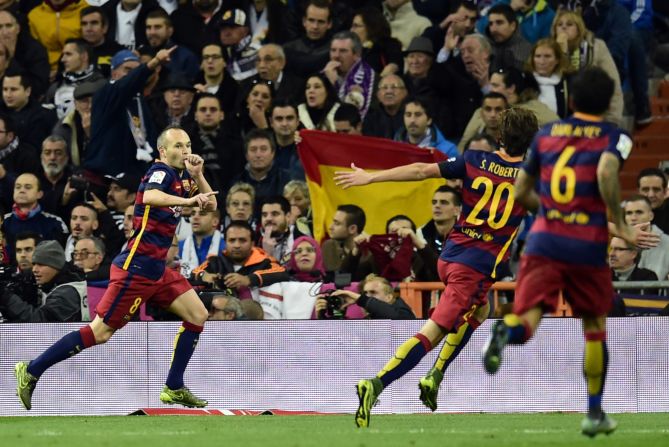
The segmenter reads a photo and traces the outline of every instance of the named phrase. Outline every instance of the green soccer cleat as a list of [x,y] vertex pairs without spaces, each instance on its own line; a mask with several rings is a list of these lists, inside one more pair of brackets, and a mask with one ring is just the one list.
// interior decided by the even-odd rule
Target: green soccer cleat
[[15,366],[14,372],[17,382],[17,391],[16,393],[26,410],[31,410],[31,398],[38,379],[27,371],[28,362],[18,362]]
[[604,434],[608,435],[615,431],[618,425],[618,423],[607,415],[602,413],[601,417],[597,419],[588,416],[582,421],[581,430],[583,434],[592,438],[599,434]]
[[197,397],[185,386],[177,390],[172,390],[165,385],[160,394],[160,401],[166,404],[179,404],[191,408],[202,408],[207,406],[208,402]]
[[501,364],[502,358],[502,352],[508,341],[508,329],[503,320],[497,320],[492,327],[491,334],[483,348],[483,361],[485,370],[490,374],[495,374],[498,370]]
[[420,398],[423,404],[433,412],[437,409],[437,400],[440,383],[443,381],[443,372],[433,367],[428,373],[427,375],[419,380]]
[[358,427],[368,427],[370,419],[372,407],[376,404],[378,396],[379,396],[383,388],[381,381],[377,377],[372,379],[364,379],[359,381],[356,388],[359,399],[359,406],[355,416],[355,422]]

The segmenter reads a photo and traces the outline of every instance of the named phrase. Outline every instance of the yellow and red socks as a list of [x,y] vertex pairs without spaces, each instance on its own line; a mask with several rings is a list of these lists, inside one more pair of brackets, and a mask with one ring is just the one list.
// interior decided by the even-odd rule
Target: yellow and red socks
[[472,319],[464,322],[455,333],[449,333],[446,337],[444,343],[435,363],[434,367],[443,373],[458,355],[461,351],[463,347],[467,344],[473,333],[480,324],[477,320]]
[[592,418],[600,418],[602,414],[601,404],[608,364],[608,353],[606,343],[606,331],[585,333],[584,372],[587,381],[588,395],[588,415]]
[[68,333],[50,347],[35,359],[31,361],[27,368],[28,373],[38,378],[51,366],[77,354],[83,350],[96,344],[94,335],[91,327],[87,325],[76,331]]
[[175,390],[182,388],[184,385],[183,375],[198,342],[199,336],[204,327],[186,322],[183,322],[182,326],[179,330],[175,338],[173,355],[167,379],[165,383],[168,388]]
[[504,323],[507,328],[508,337],[507,344],[523,344],[531,338],[533,334],[532,328],[520,316],[513,314],[507,314],[504,318]]
[[384,388],[401,377],[416,366],[420,361],[432,348],[430,341],[422,333],[418,333],[406,341],[398,348],[394,356],[383,368],[376,376],[381,380]]

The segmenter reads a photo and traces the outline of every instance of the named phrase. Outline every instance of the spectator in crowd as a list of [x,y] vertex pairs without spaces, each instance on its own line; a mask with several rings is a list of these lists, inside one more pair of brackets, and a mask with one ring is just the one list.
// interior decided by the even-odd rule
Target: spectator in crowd
[[403,120],[402,105],[407,96],[407,90],[404,81],[399,75],[392,74],[381,77],[378,86],[376,96],[378,104],[372,105],[363,123],[363,134],[369,136],[373,136],[392,139],[395,134],[403,125]]
[[[486,152],[494,152],[499,149],[498,140],[485,133],[478,133],[467,142],[465,144],[465,150],[478,150]],[[449,183],[447,180],[447,184]]]
[[256,61],[257,74],[251,77],[245,81],[242,90],[247,92],[253,85],[253,81],[269,81],[274,91],[273,97],[278,100],[282,99],[296,104],[301,96],[299,92],[304,84],[304,80],[289,71],[285,70],[286,64],[286,57],[283,48],[279,45],[271,43],[262,46],[258,51],[258,57]]
[[271,256],[282,265],[286,265],[289,261],[294,242],[296,240],[303,235],[299,230],[297,226],[290,224],[290,215],[291,207],[289,201],[281,195],[266,197],[261,203],[260,208],[261,236],[259,244],[266,253]]
[[334,117],[334,122],[335,132],[341,134],[362,136],[362,123],[360,113],[357,107],[351,104],[345,103],[336,110]]
[[373,70],[381,76],[403,72],[403,65],[402,44],[396,39],[392,37],[389,23],[383,15],[381,11],[371,6],[366,6],[356,12],[352,20],[351,31],[357,34],[362,44],[362,60],[366,62]]
[[115,53],[125,48],[113,39],[107,37],[109,26],[109,21],[106,13],[100,6],[90,6],[81,10],[80,22],[82,39],[91,47],[93,57],[90,61],[95,67],[105,78],[109,78],[111,74],[111,59]]
[[[613,237],[609,244],[609,264],[612,269],[612,281],[657,281],[658,278],[654,271],[643,268],[638,265],[639,250],[633,245],[628,243],[621,238]],[[633,294],[644,294],[643,290],[637,289],[622,289],[618,292],[623,292]]]
[[286,266],[290,275],[291,280],[305,282],[322,282],[325,277],[325,272],[321,247],[314,239],[308,236],[302,236],[295,239],[290,254],[290,258]]
[[433,66],[435,53],[431,42],[428,38],[419,36],[413,39],[407,48],[403,53],[405,55],[407,63],[406,72],[404,76],[408,91],[411,96],[419,95],[429,97],[432,93],[429,77]]
[[270,133],[265,130],[259,129],[254,129],[246,134],[244,145],[247,165],[243,171],[236,177],[235,182],[242,182],[250,184],[255,189],[255,198],[256,204],[260,203],[262,198],[267,196],[280,195],[285,185],[288,181],[288,173],[277,166],[274,162],[276,152],[274,142]]
[[245,316],[246,320],[256,321],[260,321],[264,320],[264,311],[261,305],[257,301],[250,299],[245,299],[240,302],[243,312]]
[[84,202],[75,206],[72,210],[70,220],[70,234],[66,242],[64,251],[66,259],[68,262],[73,260],[72,253],[75,249],[76,242],[85,237],[93,236],[98,229],[100,224],[98,218],[97,210],[90,204]]
[[[159,8],[148,13],[145,23],[146,36],[148,49],[143,50],[155,55],[161,50],[174,48],[170,55],[169,60],[164,67],[168,74],[181,73],[185,75],[189,80],[194,80],[198,73],[199,61],[196,55],[185,46],[176,46],[172,38],[174,30],[170,17],[164,10]],[[140,52],[144,51],[140,48]]]
[[15,12],[10,9],[2,9],[0,13],[0,42],[4,46],[8,52],[6,56],[10,66],[17,64],[30,76],[32,85],[31,96],[35,99],[39,99],[46,91],[49,81],[50,67],[46,49],[37,41],[33,38],[28,30],[27,23],[20,23]]
[[193,269],[205,262],[208,257],[215,256],[224,249],[225,243],[223,236],[218,229],[221,221],[219,210],[208,210],[194,209],[190,217],[192,231],[190,236],[184,240],[179,242],[179,257],[181,260],[181,272],[185,277],[189,277]]
[[[540,126],[559,119],[558,115],[537,99],[539,95],[539,88],[534,76],[528,73],[522,72],[514,68],[505,68],[494,71],[490,77],[490,91],[503,94],[506,98],[508,103],[511,107],[520,107],[529,110],[534,113]],[[466,142],[470,140],[484,124],[480,111],[477,110],[471,118],[462,136],[462,140]]]
[[247,2],[246,12],[250,19],[250,27],[253,38],[253,40],[257,42],[282,44],[299,36],[299,23],[290,5],[281,0],[255,0]]
[[[123,233],[125,240],[120,249],[114,251],[118,253],[127,248],[127,244],[132,236],[134,231],[133,227],[134,209],[134,204],[127,206],[124,214],[123,227]],[[175,250],[177,254],[173,256],[178,255],[178,244]]]
[[242,143],[238,131],[230,120],[225,118],[225,113],[222,109],[219,97],[209,93],[201,93],[197,98],[195,105],[195,123],[186,128],[191,138],[192,152],[200,155],[205,161],[205,175],[214,190],[225,192],[231,185],[232,178],[243,168],[244,162]]
[[539,100],[546,105],[561,118],[566,118],[571,113],[568,102],[568,83],[571,66],[567,57],[562,51],[559,44],[551,38],[540,40],[533,46],[530,57],[526,64],[526,70],[533,74],[540,88]]
[[[123,225],[124,214],[128,206],[135,203],[136,195],[140,182],[141,176],[131,174],[121,173],[116,176],[108,176],[109,186],[109,190],[106,199],[106,207],[115,223],[115,227],[122,231]],[[96,203],[100,200],[93,200],[94,204],[99,213],[106,211]]]
[[301,180],[292,180],[284,186],[283,195],[289,202],[291,206],[290,217],[290,223],[296,225],[301,233],[311,235],[313,232],[313,223],[311,202],[308,187],[305,181]]
[[363,232],[366,221],[366,217],[364,211],[356,205],[350,204],[346,204],[338,206],[328,230],[330,238],[322,244],[323,260],[326,271],[339,271],[353,273],[351,267],[352,259],[360,256],[360,250],[355,240],[358,238],[366,236]]
[[23,232],[16,235],[15,246],[15,256],[17,267],[21,273],[32,276],[32,268],[33,266],[32,259],[34,251],[37,245],[41,240],[40,236],[36,233],[32,232]]
[[460,48],[466,36],[474,33],[478,14],[477,6],[475,2],[468,0],[457,0],[451,5],[453,12],[441,21],[437,27],[433,27],[427,30],[423,35],[431,39],[435,47],[442,45],[437,56],[437,62],[440,63],[444,62],[450,58],[458,58],[461,52]]
[[[102,9],[106,12],[109,22],[107,33],[107,40],[114,41],[128,49],[133,50],[147,43],[145,25],[148,13],[160,7],[156,0],[109,0],[102,5]],[[189,29],[190,33],[196,28]]]
[[219,21],[220,37],[220,42],[223,46],[225,59],[228,72],[238,83],[257,74],[256,62],[258,58],[258,50],[260,46],[259,42],[254,42],[250,33],[249,22],[245,12],[240,9],[232,9],[224,12]]
[[104,78],[95,68],[92,50],[89,44],[82,39],[71,39],[65,42],[60,60],[63,67],[63,71],[57,75],[55,82],[50,85],[45,97],[44,102],[53,104],[59,119],[68,114],[74,107],[74,101],[73,94],[75,87],[84,82],[91,81]]
[[[229,5],[230,1],[223,2],[215,0],[188,0],[183,2],[179,2],[177,9],[171,13],[171,19],[174,29],[173,39],[176,44],[185,46],[191,51],[196,54],[200,54],[206,44],[215,41],[218,36],[218,22],[223,12],[221,8],[222,3]],[[233,0],[233,3],[238,3]]]
[[[550,6],[546,0],[500,0],[497,4],[507,4],[512,9],[516,16],[519,29],[523,38],[531,44],[535,43],[540,39],[548,37],[555,14],[555,10]],[[488,24],[488,17],[486,15],[478,22],[477,27],[480,32],[484,32]]]
[[583,19],[578,13],[562,9],[557,12],[551,29],[551,37],[557,41],[561,48],[563,53],[567,55],[573,70],[578,71],[589,66],[595,66],[603,69],[614,81],[614,93],[605,119],[620,124],[622,120],[623,108],[623,97],[620,77],[614,61],[605,42],[595,37],[591,31],[587,30]]
[[[369,274],[359,285],[359,293],[347,290],[337,290],[331,293],[334,296],[340,296],[344,301],[343,308],[356,304],[364,309],[370,319],[415,319],[415,316],[410,307],[400,298],[395,295],[393,288],[389,281],[382,277],[374,274]],[[327,302],[323,296],[319,296],[316,301],[315,308],[316,314],[320,316],[320,311],[327,307]]]
[[223,57],[223,47],[219,44],[213,43],[204,46],[201,53],[201,73],[196,80],[195,88],[198,92],[205,93],[210,93],[216,95],[220,101],[222,110],[228,117],[232,117],[235,111],[239,86],[235,80],[225,71],[226,63]]
[[84,200],[83,193],[71,187],[70,180],[72,173],[68,152],[65,141],[60,136],[51,135],[45,139],[42,145],[40,160],[41,160],[41,169],[38,175],[38,178],[42,187],[43,195],[40,200],[40,204],[45,212],[58,215],[62,220],[68,220],[71,210],[72,204]]
[[436,269],[439,253],[433,250],[422,237],[418,235],[415,223],[407,216],[402,214],[391,217],[386,224],[386,234],[396,234],[402,238],[410,238],[413,246],[413,250],[411,258],[411,280],[422,281],[439,281],[438,273]]
[[433,124],[432,113],[428,104],[425,100],[418,98],[410,98],[405,101],[403,115],[404,126],[395,134],[394,140],[404,142],[415,145],[422,148],[435,148],[450,157],[456,156],[458,152],[456,146],[451,142],[445,139],[440,130]]
[[313,129],[334,132],[334,115],[337,109],[340,105],[336,92],[325,75],[319,73],[308,77],[305,86],[305,102],[298,105],[298,114],[301,124],[307,129]]
[[98,237],[92,236],[87,236],[77,240],[72,253],[73,263],[82,270],[84,270],[86,281],[108,281],[110,276],[110,271],[111,263],[106,256],[106,251],[104,241]]
[[31,98],[31,80],[25,72],[19,71],[7,71],[2,81],[2,95],[4,103],[4,109],[12,119],[15,127],[15,135],[19,137],[20,141],[36,147],[40,147],[42,140],[49,135],[57,119],[56,113]]
[[502,68],[513,67],[521,71],[530,54],[531,45],[522,35],[519,29],[519,23],[515,13],[509,5],[498,3],[488,10],[488,24],[486,28],[486,34],[490,40],[493,52],[493,58],[491,64],[493,71]]
[[209,320],[231,321],[232,320],[245,320],[246,318],[242,309],[241,302],[238,298],[225,294],[217,294],[212,299],[211,305],[209,309]]
[[85,0],[45,0],[28,13],[28,19],[32,36],[39,41],[47,51],[50,67],[50,78],[54,76],[57,71],[59,57],[67,40],[81,37],[80,18],[80,11],[89,6]]
[[0,113],[0,202],[8,210],[11,206],[11,202],[13,183],[17,176],[23,173],[38,173],[40,170],[36,149],[18,138],[12,119],[4,113]]
[[253,129],[265,129],[269,128],[269,112],[272,104],[274,92],[270,81],[258,80],[254,80],[252,86],[246,96],[245,104],[241,105],[237,117],[243,138],[247,132]]
[[421,35],[427,28],[431,26],[431,22],[426,18],[417,14],[412,4],[412,0],[384,0],[383,5],[384,14],[389,23],[392,37],[400,41],[402,45],[402,49],[406,49],[409,45],[412,39]]
[[[485,134],[491,137],[494,142],[498,141],[500,136],[500,119],[501,113],[509,107],[508,101],[502,93],[494,92],[490,92],[485,95],[481,106],[478,110],[480,117],[481,126],[476,130],[476,134]],[[458,144],[458,151],[463,152],[466,145],[472,140],[465,140],[463,137]]]
[[288,275],[284,268],[264,252],[253,245],[252,229],[248,222],[242,221],[232,221],[225,230],[225,241],[226,249],[217,256],[210,258],[193,271],[193,277],[220,290],[228,288],[236,291],[240,297],[248,296],[249,288],[266,286],[274,283],[288,280]]
[[37,233],[44,240],[55,240],[63,245],[67,237],[68,229],[62,219],[54,215],[44,212],[38,202],[43,195],[38,178],[34,174],[26,173],[18,176],[14,184],[12,213],[6,216],[2,224],[2,231],[5,241],[5,247],[11,259],[13,254],[15,237],[19,232],[30,231]]
[[639,194],[645,196],[651,204],[653,215],[652,223],[665,233],[669,234],[669,199],[666,199],[667,195],[667,179],[665,174],[660,168],[647,168],[641,170],[637,177],[637,185]]
[[195,89],[183,73],[171,73],[166,79],[161,88],[162,94],[153,100],[152,115],[157,128],[161,129],[171,125],[186,127],[192,124],[193,120],[193,113],[191,107],[194,97]]
[[70,264],[66,263],[62,247],[55,241],[42,241],[36,247],[32,257],[34,277],[44,296],[38,306],[33,306],[21,297],[5,289],[0,295],[0,312],[10,322],[28,322],[32,323],[53,322],[68,322],[89,321],[90,317],[88,308],[86,286],[83,272]]
[[252,185],[241,182],[237,182],[229,190],[226,197],[226,216],[223,228],[227,228],[231,221],[243,221],[249,223],[255,231],[255,223],[253,217],[253,213],[255,201],[255,191]]
[[305,180],[305,175],[304,168],[297,152],[295,133],[297,131],[299,124],[297,108],[294,104],[284,100],[278,99],[273,101],[270,111],[270,124],[276,144],[276,151],[275,162],[279,168],[286,170],[291,180]]
[[293,72],[297,76],[305,79],[309,76],[320,71],[327,63],[329,59],[330,38],[329,32],[332,27],[333,13],[330,0],[309,0],[304,11],[302,22],[305,32],[303,36],[290,41],[283,45],[286,56],[288,70]]
[[341,102],[355,105],[360,110],[360,115],[364,118],[372,101],[376,78],[376,74],[370,65],[362,59],[362,44],[357,34],[350,31],[341,31],[334,35],[330,44],[330,59],[322,71],[336,90]]
[[418,237],[426,241],[428,246],[437,257],[441,254],[444,242],[454,226],[458,218],[461,211],[462,202],[461,195],[458,191],[446,185],[441,185],[434,193],[431,204],[432,208],[432,219],[417,231]]
[[[651,224],[650,231],[659,237],[659,244],[652,248],[646,249],[640,252],[637,261],[639,267],[653,271],[659,279],[666,280],[669,273],[669,236],[662,231],[657,225]],[[625,201],[624,206],[625,220],[627,224],[631,225],[644,224],[652,222],[654,217],[650,202],[647,197],[640,195],[634,195]]]

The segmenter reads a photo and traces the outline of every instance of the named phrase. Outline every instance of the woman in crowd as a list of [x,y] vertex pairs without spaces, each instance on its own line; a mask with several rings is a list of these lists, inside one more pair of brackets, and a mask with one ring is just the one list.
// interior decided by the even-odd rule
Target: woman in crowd
[[306,236],[301,236],[294,241],[293,248],[287,266],[289,272],[292,280],[304,282],[322,282],[325,275],[322,253],[320,246],[313,238]]
[[533,47],[530,58],[528,60],[526,66],[527,71],[532,72],[539,86],[540,91],[538,99],[554,112],[562,119],[566,118],[570,113],[568,102],[568,81],[571,68],[569,61],[566,56],[562,51],[560,46],[553,38],[546,38],[538,41]]
[[240,122],[242,137],[249,131],[254,128],[265,129],[269,128],[269,110],[272,103],[274,92],[271,82],[260,79],[255,79],[246,97],[245,106],[238,114],[238,118]]
[[390,26],[380,10],[372,7],[365,7],[355,13],[350,30],[358,35],[363,45],[362,59],[366,62],[378,73],[380,77],[390,74],[403,72],[403,59],[401,43],[396,39],[391,36]]
[[566,55],[573,70],[577,71],[589,66],[596,66],[601,68],[611,76],[615,85],[614,94],[611,100],[609,110],[604,118],[621,125],[623,110],[623,98],[620,77],[614,61],[604,41],[594,37],[593,33],[586,29],[583,19],[578,13],[566,10],[561,10],[556,14],[551,31],[551,37],[557,41],[562,51]]
[[334,121],[334,115],[340,104],[336,93],[332,85],[327,78],[322,73],[312,75],[308,78],[305,84],[305,102],[298,105],[298,117],[304,128],[335,132]]
[[255,189],[249,184],[240,182],[234,184],[230,189],[226,197],[226,214],[223,226],[224,229],[232,220],[240,220],[248,222],[255,228],[255,222],[253,222],[253,207],[255,199]]
[[312,228],[313,222],[310,198],[308,188],[306,182],[299,180],[292,180],[284,186],[283,195],[291,204],[291,223],[297,226],[299,231],[303,234],[311,235],[313,233]]

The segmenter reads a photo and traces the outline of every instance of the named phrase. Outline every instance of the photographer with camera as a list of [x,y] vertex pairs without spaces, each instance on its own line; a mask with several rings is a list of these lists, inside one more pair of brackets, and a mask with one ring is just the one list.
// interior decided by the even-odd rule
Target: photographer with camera
[[369,274],[358,286],[360,293],[347,290],[339,290],[329,291],[318,296],[315,306],[315,310],[318,319],[338,319],[345,318],[346,307],[356,304],[365,310],[371,319],[416,319],[410,307],[400,298],[395,296],[393,288],[389,281],[384,278],[374,274]]
[[41,290],[42,298],[39,304],[34,305],[29,303],[17,294],[16,287],[11,287],[11,280],[4,279],[0,284],[0,312],[8,322],[67,322],[90,321],[87,299],[86,284],[82,270],[66,263],[64,251],[56,241],[43,241],[36,246],[32,259],[34,276],[37,284]]

